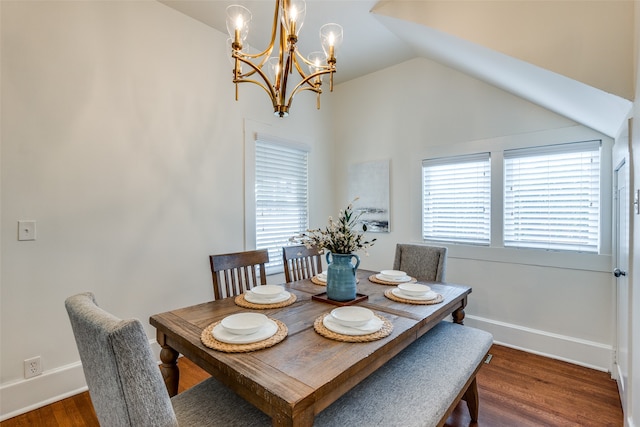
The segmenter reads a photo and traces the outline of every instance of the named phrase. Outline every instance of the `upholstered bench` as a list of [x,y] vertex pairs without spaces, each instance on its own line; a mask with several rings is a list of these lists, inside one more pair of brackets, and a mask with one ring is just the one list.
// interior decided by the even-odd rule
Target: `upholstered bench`
[[315,417],[315,426],[367,426],[403,426],[441,426],[461,399],[466,399],[472,420],[478,421],[478,397],[476,375],[486,357],[493,340],[492,335],[481,330],[443,321],[404,350]]

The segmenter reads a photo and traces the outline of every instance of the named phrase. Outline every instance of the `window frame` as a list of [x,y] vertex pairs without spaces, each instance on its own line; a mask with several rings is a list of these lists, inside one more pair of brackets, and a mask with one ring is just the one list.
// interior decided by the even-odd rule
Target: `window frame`
[[[445,242],[455,244],[465,244],[485,246],[490,246],[491,242],[491,153],[487,152],[480,152],[480,153],[424,159],[422,162],[422,214],[421,218],[422,228],[422,238],[426,241],[430,241]],[[439,232],[428,237],[426,228],[428,227],[426,222],[427,212],[427,186],[426,173],[425,169],[431,167],[436,168],[451,165],[458,166],[471,163],[484,163],[488,164],[484,170],[488,175],[486,185],[487,194],[485,200],[481,200],[474,204],[472,203],[468,205],[468,209],[472,210],[482,205],[486,211],[482,214],[473,214],[475,221],[469,224],[470,227],[479,228],[483,229],[482,237],[477,239],[469,239],[464,232],[458,233],[454,231],[444,232],[441,225]],[[447,197],[439,198],[441,209],[446,209],[445,205]],[[457,184],[451,184],[458,189],[465,187],[470,190],[473,185],[463,186]],[[486,216],[486,225],[482,227],[482,216]],[[449,190],[455,190],[455,188],[450,188]],[[449,238],[445,234],[450,234]]]
[[[245,175],[245,205],[244,209],[245,219],[244,236],[246,250],[252,250],[257,248],[256,194],[256,145],[258,140],[292,149],[304,151],[310,156],[311,150],[310,144],[306,143],[303,136],[296,140],[289,139],[281,137],[274,129],[252,121],[245,120]],[[282,274],[283,272],[281,251],[275,260],[273,254],[270,255],[270,263],[274,262],[278,265],[272,266],[267,266],[267,275]],[[308,228],[310,203],[309,196],[309,160],[307,157],[307,197],[306,204],[307,226]]]
[[[456,258],[492,262],[576,269],[599,272],[609,272],[611,263],[612,213],[611,187],[613,183],[612,162],[613,139],[591,129],[579,126],[567,127],[470,141],[453,144],[442,144],[425,147],[414,167],[415,186],[414,195],[421,201],[422,159],[427,158],[453,156],[487,151],[491,153],[492,177],[491,195],[492,193],[491,243],[490,247],[423,240],[422,235],[422,223],[417,217],[412,233],[413,241],[428,244],[437,244],[448,247],[450,259]],[[503,150],[560,144],[587,140],[601,140],[600,197],[600,249],[598,254],[579,252],[568,252],[538,249],[504,247],[502,226],[503,210]],[[422,215],[422,204],[415,206],[421,210],[417,214]]]
[[[601,185],[600,181],[602,140],[590,140],[547,146],[507,150],[503,151],[504,191],[503,235],[503,243],[505,247],[575,252],[599,253],[600,233],[600,201]],[[598,161],[597,165],[598,177],[598,185],[595,203],[597,211],[595,216],[598,223],[595,239],[592,232],[586,232],[587,244],[579,244],[576,238],[567,238],[563,244],[561,238],[549,239],[551,233],[543,234],[536,238],[532,231],[526,231],[518,238],[516,220],[509,222],[509,206],[517,202],[519,191],[510,193],[507,188],[510,182],[508,174],[508,163],[511,159],[514,163],[514,178],[517,174],[515,169],[519,169],[515,164],[519,159],[527,165],[527,159],[563,156],[574,154],[580,154],[597,152]],[[558,205],[553,203],[556,193],[563,188],[559,185],[544,188],[549,188],[550,211],[558,212]],[[575,218],[564,217],[560,216],[546,217],[544,221],[537,221],[538,227],[542,225],[551,226],[555,220],[562,222]],[[523,188],[530,189],[534,184],[529,167],[525,166],[523,177],[526,181]],[[534,215],[535,213],[530,208],[526,208],[522,211],[514,210],[515,213]],[[551,168],[551,177],[561,179],[560,170]],[[525,230],[535,226],[537,222],[524,220]],[[545,197],[542,191],[536,193],[534,197],[541,200]],[[531,204],[533,199],[525,195],[525,206]],[[579,211],[578,217],[589,217],[593,215]],[[538,162],[535,169],[537,173],[542,163]],[[547,173],[539,180],[548,180]],[[576,177],[577,173],[573,169],[571,177]],[[577,158],[566,161],[576,163]],[[593,194],[589,193],[589,199],[593,201]],[[574,196],[583,193],[570,193]],[[511,200],[509,194],[515,194]]]

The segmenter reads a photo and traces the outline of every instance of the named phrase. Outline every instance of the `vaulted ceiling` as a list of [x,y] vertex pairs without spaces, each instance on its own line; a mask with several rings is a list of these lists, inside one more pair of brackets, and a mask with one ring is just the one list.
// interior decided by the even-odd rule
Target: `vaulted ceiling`
[[[298,46],[303,53],[319,49],[317,36],[320,26],[327,22],[338,22],[344,27],[345,41],[338,55],[338,71],[335,83],[344,82],[417,56],[429,58],[471,75],[612,137],[616,137],[631,110],[634,91],[635,38],[634,13],[635,2],[630,0],[384,0],[379,2],[374,0],[307,0],[307,15]],[[275,1],[179,0],[159,0],[165,4],[225,33],[225,7],[233,3],[240,3],[252,10],[253,18],[249,43],[262,48],[270,31]]]
[[634,94],[634,57],[634,2],[605,0],[573,1],[560,0],[480,1],[473,0],[439,1],[434,0],[422,1],[388,0],[378,3],[374,8],[374,12],[380,14],[424,25],[565,76],[615,95],[632,101]]

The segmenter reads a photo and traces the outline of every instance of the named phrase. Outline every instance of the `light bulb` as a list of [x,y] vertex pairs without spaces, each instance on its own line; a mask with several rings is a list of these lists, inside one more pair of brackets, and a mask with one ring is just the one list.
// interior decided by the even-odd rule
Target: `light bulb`
[[[306,2],[303,0],[290,0],[287,2],[282,2],[281,7],[281,21],[283,26],[289,34],[291,36],[296,36],[299,34],[300,30],[303,25],[306,14]],[[284,3],[288,3],[286,8]]]
[[229,5],[226,10],[226,24],[228,33],[234,42],[239,44],[245,41],[248,35],[249,28],[249,24],[251,20],[251,12],[243,6],[237,5]]
[[343,30],[341,26],[337,24],[331,23],[322,26],[320,30],[320,36],[322,47],[327,58],[335,58],[335,54],[342,42],[343,36]]

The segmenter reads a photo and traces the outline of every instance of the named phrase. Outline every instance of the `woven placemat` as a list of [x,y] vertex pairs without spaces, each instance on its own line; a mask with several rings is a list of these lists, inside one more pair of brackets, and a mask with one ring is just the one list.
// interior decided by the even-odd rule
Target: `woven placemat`
[[380,279],[376,277],[376,274],[374,274],[369,277],[369,281],[373,282],[374,283],[393,286],[396,286],[401,283],[413,283],[417,282],[417,278],[411,277],[411,280],[407,282],[387,281]]
[[267,309],[280,308],[288,306],[294,303],[297,299],[296,295],[290,292],[290,297],[286,300],[281,302],[269,304],[258,304],[250,302],[246,300],[244,294],[237,295],[234,301],[236,305],[246,308],[255,309]]
[[[316,277],[318,276],[313,276],[311,279],[312,283],[322,286],[326,286],[326,281],[321,281]],[[356,279],[356,283],[359,283],[359,279]]]
[[330,315],[330,313],[325,313],[314,320],[314,328],[317,333],[327,338],[339,341],[355,343],[362,342],[368,342],[375,341],[390,335],[393,329],[393,326],[391,322],[383,316],[374,315],[383,321],[383,326],[379,331],[369,334],[356,336],[340,334],[334,332],[326,328],[323,323],[324,316]]
[[416,300],[403,298],[398,296],[393,293],[393,289],[389,289],[384,292],[384,294],[387,298],[394,301],[403,303],[421,305],[430,305],[437,304],[443,302],[444,298],[440,293],[435,299],[429,300]]
[[236,353],[249,352],[268,348],[277,344],[286,338],[288,331],[287,326],[279,320],[269,318],[277,324],[278,328],[277,332],[272,336],[264,340],[253,343],[245,344],[232,344],[226,343],[216,340],[212,334],[212,329],[222,321],[215,322],[204,329],[201,334],[201,340],[204,345],[212,349],[229,353]]
[[316,277],[318,276],[313,276],[311,279],[312,283],[322,286],[326,286],[326,281],[321,281]]

